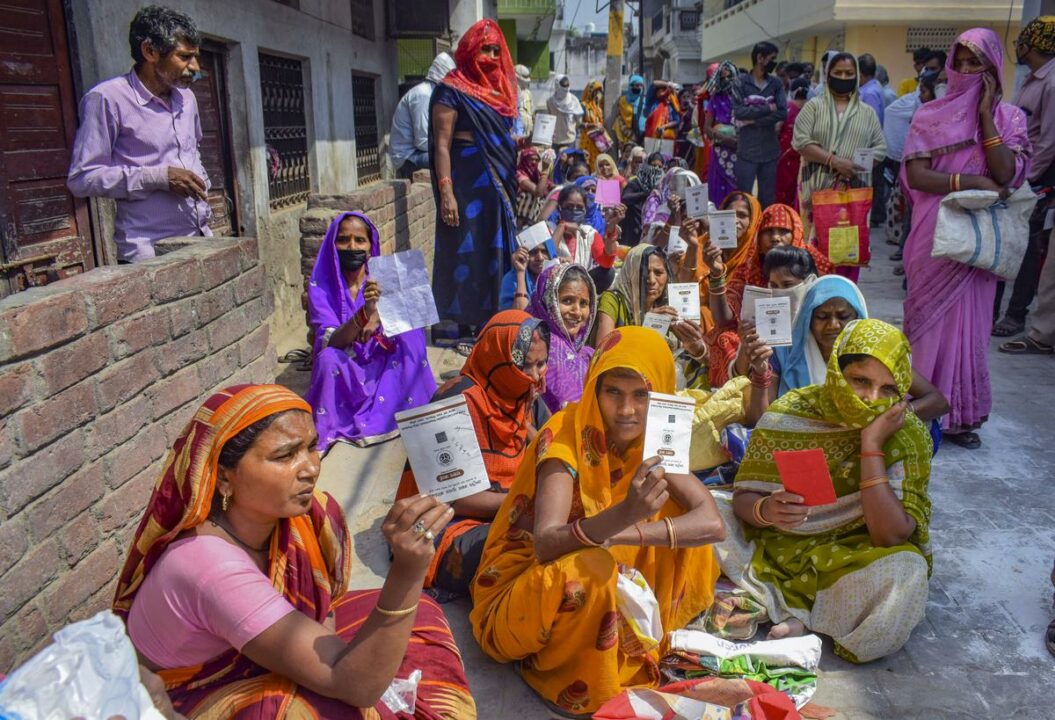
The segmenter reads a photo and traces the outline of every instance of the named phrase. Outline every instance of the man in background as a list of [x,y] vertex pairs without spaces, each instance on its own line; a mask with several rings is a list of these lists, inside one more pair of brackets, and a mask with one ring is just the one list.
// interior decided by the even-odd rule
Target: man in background
[[454,61],[448,53],[441,52],[434,60],[427,73],[425,80],[412,88],[401,98],[393,115],[389,144],[389,155],[398,177],[402,179],[410,179],[416,170],[429,168],[429,105],[434,88],[454,67]]
[[742,124],[739,130],[737,154],[734,170],[738,190],[752,193],[757,180],[757,196],[764,209],[775,201],[777,164],[781,150],[776,126],[787,118],[787,99],[782,81],[772,74],[776,67],[777,47],[768,41],[754,45],[751,55],[753,66],[750,72],[742,74],[734,81],[739,89],[734,93],[733,116]]
[[913,51],[913,64],[915,72],[914,76],[902,80],[897,89],[897,94],[899,97],[916,91],[918,84],[919,76],[932,53],[931,49],[927,47],[920,47]]

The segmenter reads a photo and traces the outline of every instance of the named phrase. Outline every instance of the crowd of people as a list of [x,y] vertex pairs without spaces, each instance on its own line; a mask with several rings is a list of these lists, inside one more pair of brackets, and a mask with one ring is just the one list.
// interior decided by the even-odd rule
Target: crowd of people
[[[601,82],[590,82],[578,98],[563,75],[538,111],[496,21],[478,21],[400,104],[391,148],[400,174],[430,169],[437,211],[433,292],[442,323],[431,329],[433,343],[453,345],[467,357],[459,374],[437,389],[421,329],[389,336],[377,312],[383,288],[368,272],[381,247],[373,220],[361,212],[342,212],[329,226],[311,276],[308,297],[314,341],[311,389],[305,400],[278,386],[235,386],[208,399],[177,440],[130,549],[114,602],[147,669],[163,676],[176,710],[192,717],[220,706],[241,717],[393,717],[380,698],[393,679],[421,669],[415,717],[476,717],[461,659],[437,601],[467,597],[473,634],[490,659],[511,665],[556,715],[586,718],[628,688],[660,686],[664,644],[645,639],[620,609],[620,579],[632,574],[652,589],[664,632],[685,627],[712,607],[722,575],[771,623],[771,640],[821,632],[851,662],[866,662],[897,651],[924,615],[928,591],[931,460],[943,439],[973,449],[992,405],[986,356],[988,335],[1019,333],[1031,297],[1041,288],[1034,329],[1002,350],[1052,354],[1055,270],[1044,259],[1043,219],[1034,222],[1033,264],[1022,268],[1007,315],[996,324],[997,276],[930,253],[943,196],[964,188],[1008,194],[1028,182],[1041,194],[1051,181],[1055,124],[1040,122],[1055,102],[1055,17],[1026,25],[1015,45],[1016,58],[1031,71],[1014,103],[1004,83],[1002,43],[991,29],[969,29],[945,52],[922,49],[912,56],[918,73],[893,91],[873,56],[825,52],[816,82],[810,63],[779,62],[780,49],[767,41],[753,47],[749,69],[720,61],[693,88],[631,74],[608,115]],[[349,592],[350,538],[340,507],[316,487],[321,454],[338,442],[367,446],[396,436],[395,413],[460,394],[468,406],[491,488],[447,504],[421,493],[408,464],[382,527],[393,561],[381,590]],[[193,105],[169,56],[189,48],[188,73],[201,40],[188,17],[173,14],[168,34],[132,33],[134,70],[89,94],[69,180],[74,190],[117,192],[123,260],[140,259],[137,218],[162,199],[186,218],[206,184],[170,169],[138,178],[116,169],[134,150],[119,126],[125,109],[162,114]],[[857,281],[867,257],[869,226],[886,223],[902,257],[906,290],[904,331],[871,317]],[[671,473],[642,450],[651,391],[694,400],[691,473]],[[775,452],[820,449],[837,499],[819,506],[784,487]],[[796,299],[791,345],[773,346],[743,311],[756,291],[778,291]],[[861,254],[847,253],[828,222],[832,190],[864,192]],[[735,214],[735,248],[712,243],[710,211]],[[682,317],[673,305],[672,283],[698,288],[701,317]],[[542,111],[557,118],[551,147],[532,146],[530,131]],[[709,213],[691,217],[685,191],[707,183]],[[518,245],[519,232],[542,221],[550,239],[530,249]],[[599,203],[600,182],[618,182],[619,202]]]

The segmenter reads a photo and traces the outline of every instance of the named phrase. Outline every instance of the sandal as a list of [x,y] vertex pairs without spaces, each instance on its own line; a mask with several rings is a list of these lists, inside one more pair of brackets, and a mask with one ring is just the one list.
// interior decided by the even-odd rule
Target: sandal
[[1045,637],[1045,643],[1048,650],[1052,655],[1055,655],[1055,619],[1047,626]]
[[[1055,351],[1055,347],[1041,343],[1032,339],[1027,335],[1020,338],[1000,344],[998,351],[1009,354],[1028,355],[1052,355]],[[996,335],[995,328],[993,334]]]
[[943,434],[944,439],[954,444],[970,450],[976,449],[981,446],[981,440],[978,434],[972,431],[965,432],[953,434],[947,433]]
[[901,261],[903,258],[903,253],[901,249],[892,254],[889,259],[892,261],[897,262]]
[[903,265],[899,264],[892,271],[895,276],[905,276],[905,270]]
[[295,363],[309,358],[310,354],[308,350],[302,349],[295,349],[286,353],[278,359],[278,362],[283,363]]
[[475,344],[475,338],[461,338],[457,343],[455,350],[458,354],[467,357],[471,354]]
[[991,335],[997,337],[1008,337],[1022,333],[1025,328],[1025,321],[1016,319],[1009,316],[1005,315],[1003,319],[996,323],[992,328]]

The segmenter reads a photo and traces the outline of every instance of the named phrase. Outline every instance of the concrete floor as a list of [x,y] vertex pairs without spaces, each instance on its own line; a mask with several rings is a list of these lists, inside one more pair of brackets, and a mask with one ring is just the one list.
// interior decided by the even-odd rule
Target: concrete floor
[[[1055,553],[1055,445],[1050,426],[1055,399],[1055,357],[1011,357],[997,352],[995,338],[989,351],[995,398],[992,416],[982,431],[983,447],[972,452],[946,443],[936,457],[930,487],[933,506],[934,571],[926,619],[898,654],[861,667],[837,659],[827,641],[815,701],[836,711],[835,720],[945,719],[1054,718],[1055,661],[1044,648],[1043,631],[1052,616],[1052,588],[1049,578]],[[354,582],[359,587],[379,586],[387,570],[387,553],[378,526],[392,500],[405,457],[399,439],[367,450],[339,444],[324,460],[321,484],[341,501],[353,530],[357,561]],[[552,716],[509,668],[494,664],[480,652],[467,625],[467,604],[458,601],[445,607],[462,651],[481,719],[541,720]],[[872,316],[901,325],[901,280],[891,276],[890,247],[878,232],[873,238],[874,267],[863,271],[861,283]],[[430,350],[437,375],[456,372],[460,360],[453,353]],[[300,390],[306,389],[307,374],[288,369],[278,380]]]

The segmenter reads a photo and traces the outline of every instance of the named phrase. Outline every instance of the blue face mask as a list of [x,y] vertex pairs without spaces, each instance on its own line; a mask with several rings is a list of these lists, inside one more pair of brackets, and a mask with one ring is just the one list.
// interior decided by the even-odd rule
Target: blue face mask
[[562,208],[560,212],[560,216],[563,221],[577,224],[581,224],[585,219],[586,213],[584,209],[578,208]]

